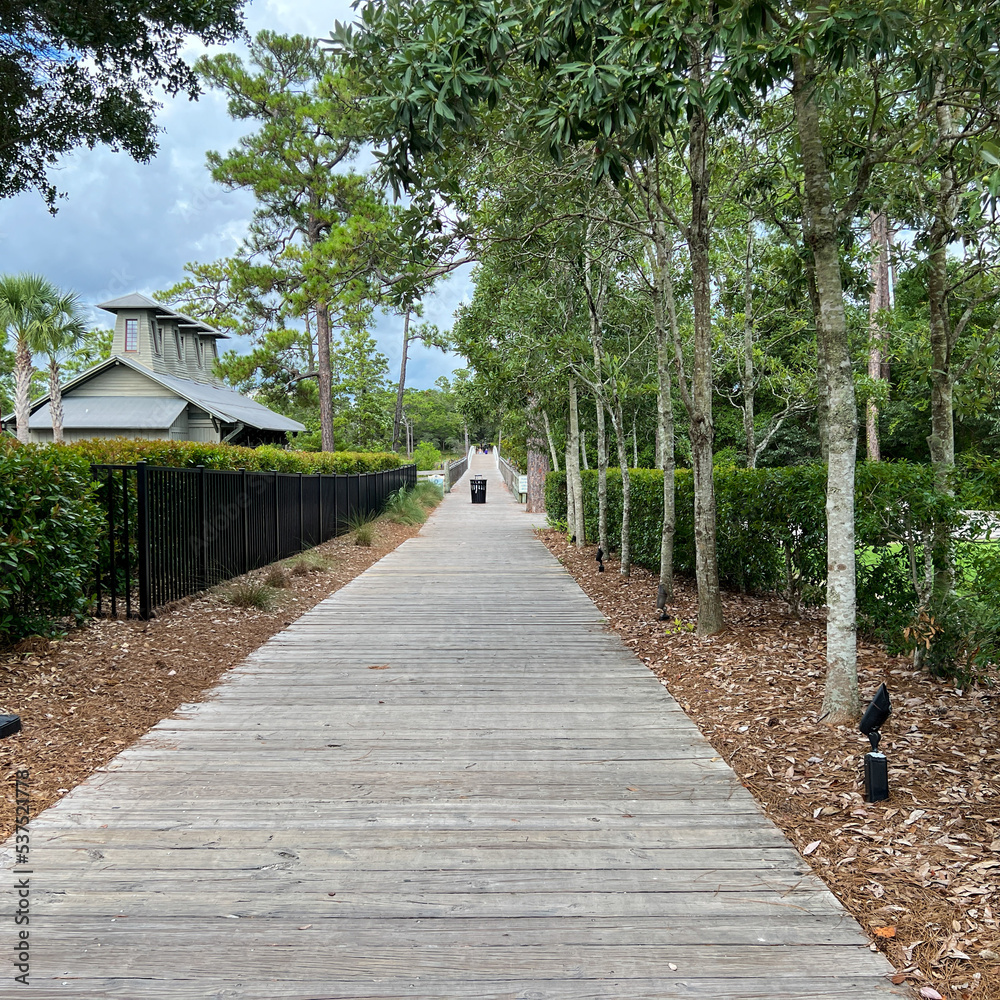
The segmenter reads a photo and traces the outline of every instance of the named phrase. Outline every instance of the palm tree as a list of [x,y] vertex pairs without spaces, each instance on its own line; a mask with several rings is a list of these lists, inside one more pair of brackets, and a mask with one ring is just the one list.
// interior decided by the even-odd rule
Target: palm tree
[[17,439],[25,445],[29,441],[30,385],[34,369],[32,363],[32,343],[38,335],[39,327],[51,304],[60,295],[55,286],[41,275],[23,273],[0,276],[0,326],[5,334],[13,337],[15,352],[15,407]]
[[59,293],[47,306],[32,334],[29,346],[34,352],[47,354],[49,363],[49,406],[53,431],[53,442],[59,444],[64,443],[62,395],[61,391],[59,354],[78,344],[86,331],[85,322],[79,311],[79,296],[69,293]]

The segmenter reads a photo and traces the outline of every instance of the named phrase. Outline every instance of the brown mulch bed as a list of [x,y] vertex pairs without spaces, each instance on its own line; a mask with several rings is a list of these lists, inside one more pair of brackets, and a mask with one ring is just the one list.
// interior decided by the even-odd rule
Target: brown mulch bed
[[687,629],[697,620],[694,582],[679,580],[666,622],[655,611],[657,579],[641,568],[624,581],[614,560],[606,560],[607,572],[598,574],[592,545],[576,550],[560,532],[549,530],[539,534],[606,616],[623,640],[656,674],[761,804],[899,971],[893,981],[909,983],[924,998],[1000,998],[1000,745],[1000,691],[991,676],[964,687],[913,670],[909,657],[891,657],[868,642],[858,648],[861,694],[867,701],[884,680],[890,691],[894,712],[884,729],[881,749],[889,757],[891,797],[872,805],[863,801],[862,757],[870,745],[855,727],[830,727],[817,721],[823,694],[825,627],[822,611],[808,609],[796,620],[779,599],[737,594],[724,594],[726,630],[703,639]]
[[[379,520],[372,547],[357,546],[349,534],[310,549],[306,560],[322,557],[327,567],[300,574],[290,573],[273,610],[235,607],[225,596],[234,582],[158,611],[153,621],[99,619],[71,631],[61,640],[29,639],[0,655],[0,711],[20,714],[24,731],[0,742],[0,771],[4,776],[0,813],[0,837],[7,838],[14,830],[14,770],[28,769],[31,815],[38,814],[183,704],[195,702],[229,670],[260,645],[420,530]],[[241,578],[263,580],[268,568]]]

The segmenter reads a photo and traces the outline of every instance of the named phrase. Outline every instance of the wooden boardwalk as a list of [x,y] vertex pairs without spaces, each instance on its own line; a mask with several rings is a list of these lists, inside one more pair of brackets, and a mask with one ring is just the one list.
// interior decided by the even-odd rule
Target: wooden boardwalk
[[190,1000],[360,1000],[366,998],[533,1000],[708,998],[715,1000],[872,1000],[909,995],[885,980],[891,968],[775,827],[653,676],[602,624],[600,613],[531,532],[530,518],[509,498],[489,459],[476,460],[490,478],[487,505],[471,505],[465,479],[417,536],[263,646],[200,703],[167,720],[31,824],[31,986],[12,982],[13,917],[5,918],[0,996]]

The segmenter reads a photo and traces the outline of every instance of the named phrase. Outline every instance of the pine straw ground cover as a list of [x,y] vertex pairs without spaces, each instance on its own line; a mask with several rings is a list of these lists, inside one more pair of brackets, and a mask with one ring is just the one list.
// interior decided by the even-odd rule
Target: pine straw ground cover
[[0,771],[4,776],[0,813],[0,840],[12,834],[14,825],[14,770],[27,768],[32,815],[38,814],[183,704],[197,702],[230,668],[325,597],[339,589],[420,529],[416,526],[377,521],[372,547],[359,547],[348,534],[311,549],[302,557],[303,569],[295,570],[296,558],[277,565],[291,567],[270,611],[234,606],[225,595],[242,581],[262,582],[271,570],[267,567],[207,593],[160,610],[152,621],[95,620],[58,641],[26,640],[0,655],[0,712],[18,712],[24,728],[20,734],[0,742]]
[[885,803],[865,804],[860,764],[869,742],[853,727],[830,727],[817,721],[822,700],[825,636],[822,612],[808,609],[800,620],[791,618],[781,600],[734,594],[724,594],[726,631],[701,639],[687,629],[696,621],[696,592],[691,581],[679,580],[667,622],[659,622],[655,608],[657,579],[639,568],[624,582],[613,559],[598,575],[592,545],[577,551],[559,531],[542,531],[541,537],[607,617],[610,625],[660,679],[778,825],[897,968],[896,983],[908,982],[924,998],[995,1000],[1000,997],[1000,745],[1000,691],[986,678],[966,689],[912,670],[909,658],[887,656],[883,650],[862,642],[859,652],[860,687],[866,701],[884,680],[890,691],[894,712],[883,730],[882,749],[889,757],[891,798]]

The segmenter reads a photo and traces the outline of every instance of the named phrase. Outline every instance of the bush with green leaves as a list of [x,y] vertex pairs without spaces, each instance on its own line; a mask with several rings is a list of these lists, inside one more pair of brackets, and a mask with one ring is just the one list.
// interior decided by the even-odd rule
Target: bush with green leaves
[[422,442],[413,450],[412,460],[416,465],[417,469],[422,471],[436,469],[440,467],[442,462],[442,452],[429,442]]
[[269,445],[253,448],[217,443],[112,438],[94,438],[63,446],[66,451],[79,455],[92,464],[134,464],[142,460],[152,466],[177,467],[204,467],[214,469],[233,470],[244,468],[250,471],[275,471],[289,473],[353,474],[382,471],[397,468],[404,464],[399,455],[387,452],[360,453],[348,452],[311,452],[291,450]]
[[64,449],[21,446],[6,440],[0,442],[0,642],[9,643],[27,636],[57,632],[65,619],[80,621],[89,611],[89,597],[102,514],[94,499],[95,488],[87,461]]
[[[856,474],[857,595],[859,628],[897,653],[914,647],[907,635],[923,613],[935,620],[927,664],[940,672],[945,662],[997,660],[1000,649],[1000,611],[982,595],[1000,593],[1000,544],[958,541],[955,545],[955,593],[943,599],[934,594],[935,571],[947,557],[949,538],[982,535],[975,508],[1000,501],[1000,463],[994,468],[983,460],[974,481],[956,484],[953,492],[939,488],[931,467],[907,463],[861,463]],[[822,602],[826,583],[825,466],[815,464],[753,470],[724,465],[714,470],[717,510],[717,543],[720,583],[733,590],[779,593],[796,614],[801,604]],[[630,537],[634,562],[658,573],[662,524],[662,471],[633,469]],[[675,571],[694,574],[693,479],[690,470],[677,470],[675,477],[676,524],[674,549]],[[552,524],[566,524],[566,473],[550,473],[546,483],[547,514]],[[608,529],[611,548],[617,548],[621,524],[621,478],[618,470],[608,470]],[[585,525],[589,540],[598,537],[597,471],[583,471]]]

